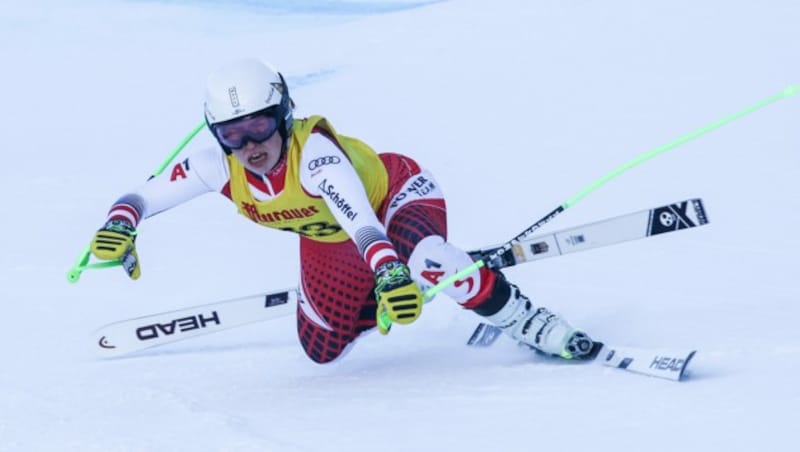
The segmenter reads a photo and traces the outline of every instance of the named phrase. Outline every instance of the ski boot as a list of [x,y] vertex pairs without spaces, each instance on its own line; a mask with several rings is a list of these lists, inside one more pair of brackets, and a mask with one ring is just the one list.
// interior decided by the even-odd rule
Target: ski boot
[[[586,333],[571,326],[565,319],[543,307],[536,308],[530,300],[520,290],[516,285],[510,283],[498,271],[495,285],[491,298],[486,305],[475,309],[477,313],[485,316],[488,320],[514,339],[546,355],[558,356],[565,359],[588,360],[595,358],[603,344],[593,341]],[[492,309],[492,304],[497,311],[490,313],[486,311]]]

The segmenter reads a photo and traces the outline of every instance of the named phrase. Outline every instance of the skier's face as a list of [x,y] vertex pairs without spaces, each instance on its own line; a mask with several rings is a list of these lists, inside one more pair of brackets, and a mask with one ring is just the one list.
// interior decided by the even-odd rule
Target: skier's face
[[252,141],[247,141],[242,148],[234,149],[233,153],[246,168],[258,174],[265,174],[274,168],[281,158],[282,143],[282,139],[279,133],[274,133],[269,139],[260,143],[255,143]]

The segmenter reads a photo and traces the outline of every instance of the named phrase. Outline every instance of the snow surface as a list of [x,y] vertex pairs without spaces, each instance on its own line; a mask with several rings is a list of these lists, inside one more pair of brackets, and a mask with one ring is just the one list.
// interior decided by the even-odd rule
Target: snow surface
[[[138,243],[144,276],[134,284],[118,269],[87,272],[77,285],[64,277],[118,195],[144,180],[202,118],[202,98],[206,73],[229,59],[254,55],[270,61],[289,77],[300,116],[324,113],[341,132],[360,137],[379,150],[406,152],[433,171],[449,197],[450,240],[467,248],[505,241],[608,171],[637,156],[799,83],[800,2],[793,0],[538,1],[456,0],[443,2],[193,1],[5,0],[0,23],[2,107],[0,114],[7,161],[0,169],[3,209],[0,352],[0,451],[462,451],[659,450],[720,451],[797,450],[795,430],[800,406],[797,260],[799,237],[800,98],[783,100],[623,174],[556,219],[543,232],[693,197],[705,199],[711,224],[703,228],[529,264],[507,272],[530,296],[610,343],[646,347],[698,348],[689,381],[678,383],[633,375],[600,366],[560,364],[533,358],[507,340],[483,351],[462,345],[479,319],[444,297],[427,306],[421,320],[386,337],[366,335],[345,359],[322,367],[305,358],[288,318],[189,341],[129,359],[97,361],[88,335],[102,323],[294,285],[297,277],[296,238],[244,222],[225,199],[212,194],[144,222]],[[205,131],[186,150],[212,142]]]

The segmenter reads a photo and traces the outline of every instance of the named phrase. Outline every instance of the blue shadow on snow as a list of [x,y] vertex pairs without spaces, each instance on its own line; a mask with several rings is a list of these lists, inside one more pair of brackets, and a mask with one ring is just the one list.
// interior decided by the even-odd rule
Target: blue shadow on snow
[[131,1],[170,4],[178,4],[204,6],[241,8],[260,13],[283,15],[371,15],[388,13],[418,8],[442,2],[446,0],[436,0],[409,2],[372,2],[317,0],[229,0],[225,1],[217,0],[126,0]]

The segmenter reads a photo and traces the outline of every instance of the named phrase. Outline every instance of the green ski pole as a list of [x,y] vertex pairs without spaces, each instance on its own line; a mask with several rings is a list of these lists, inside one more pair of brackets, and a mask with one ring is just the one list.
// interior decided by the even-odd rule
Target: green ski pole
[[[88,245],[81,254],[73,267],[70,268],[67,273],[67,278],[70,283],[75,283],[79,281],[82,272],[87,269],[97,269],[113,267],[121,265],[120,261],[106,261],[94,263],[89,263],[91,252]],[[188,144],[205,126],[205,122],[201,122],[188,134],[170,154],[167,158],[152,174],[147,180],[151,179],[162,173],[164,170],[174,159]]]
[[[575,205],[591,193],[628,170],[633,168],[657,156],[684,144],[765,107],[786,98],[792,97],[800,93],[800,85],[791,85],[782,91],[738,112],[734,113],[704,127],[659,147],[644,153],[601,177],[593,182],[565,201],[555,209],[499,248],[485,260],[480,260],[445,279],[425,292],[424,296],[427,301],[452,284],[484,266],[489,266],[503,254],[508,251],[517,243],[569,208]],[[388,330],[392,323],[386,312],[382,312],[378,319],[382,327]]]

